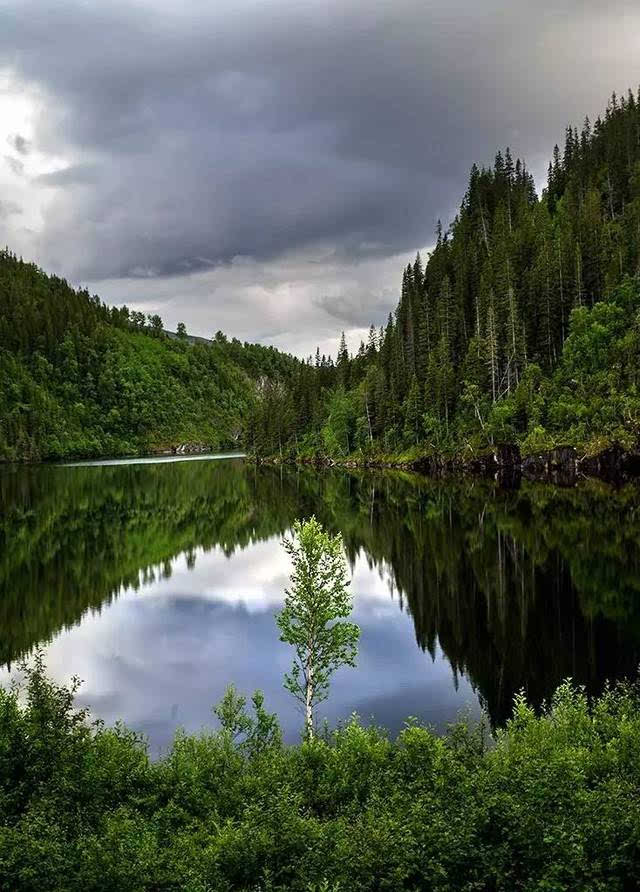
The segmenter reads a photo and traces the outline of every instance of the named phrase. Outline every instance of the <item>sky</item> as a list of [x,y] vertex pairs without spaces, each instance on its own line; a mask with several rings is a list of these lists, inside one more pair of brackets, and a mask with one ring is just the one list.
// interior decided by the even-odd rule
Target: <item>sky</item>
[[389,0],[365,3],[360,0],[181,0],[0,0],[0,243],[112,303],[160,314],[169,330],[183,320],[191,333],[209,337],[220,328],[232,337],[274,345],[305,357],[319,348],[334,355],[342,329],[355,349],[371,323],[381,325],[397,302],[403,266],[419,251],[428,252],[438,218],[450,222],[464,193],[471,163],[491,163],[498,148],[508,146],[526,161],[541,187],[554,143],[563,141],[565,127],[602,112],[610,94],[640,85],[640,4],[626,0]]

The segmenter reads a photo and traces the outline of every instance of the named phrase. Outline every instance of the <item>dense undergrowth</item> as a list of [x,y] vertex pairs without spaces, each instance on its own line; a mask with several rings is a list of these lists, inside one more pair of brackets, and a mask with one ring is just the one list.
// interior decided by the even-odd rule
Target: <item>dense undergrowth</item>
[[640,882],[640,698],[637,688],[618,686],[592,702],[568,682],[558,689],[551,704],[537,716],[522,698],[516,698],[512,718],[491,742],[484,728],[456,725],[444,738],[411,721],[394,741],[379,729],[363,727],[356,718],[341,729],[296,746],[283,746],[275,717],[265,711],[259,695],[249,716],[237,696],[228,695],[217,711],[221,729],[196,736],[179,735],[164,758],[152,763],[140,737],[123,727],[106,728],[73,708],[73,691],[50,682],[38,657],[22,692],[0,692],[0,888],[7,890],[300,890],[445,890],[454,889],[619,890],[636,888]]

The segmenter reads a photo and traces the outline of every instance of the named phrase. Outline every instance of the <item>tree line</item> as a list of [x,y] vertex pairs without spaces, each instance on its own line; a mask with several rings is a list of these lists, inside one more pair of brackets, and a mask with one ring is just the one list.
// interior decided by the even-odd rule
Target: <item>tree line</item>
[[318,353],[301,362],[276,350],[232,340],[217,331],[211,341],[190,337],[183,324],[169,337],[159,316],[111,306],[6,251],[0,252],[0,459],[30,459],[143,452],[187,440],[215,447],[246,446],[258,455],[329,456],[480,452],[499,442],[516,442],[529,453],[565,443],[594,451],[615,440],[628,447],[636,444],[640,422],[639,372],[640,334],[640,97],[630,92],[624,97],[613,95],[602,118],[566,130],[564,148],[554,147],[546,187],[539,197],[527,165],[505,148],[489,167],[473,166],[458,214],[447,229],[438,222],[434,247],[425,262],[419,255],[403,272],[398,306],[379,330],[372,325],[367,339],[352,356],[343,335],[335,359]]

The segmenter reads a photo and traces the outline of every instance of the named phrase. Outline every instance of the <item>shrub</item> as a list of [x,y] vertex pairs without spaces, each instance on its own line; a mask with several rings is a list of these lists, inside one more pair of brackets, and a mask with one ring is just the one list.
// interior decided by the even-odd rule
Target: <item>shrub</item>
[[74,686],[64,688],[48,680],[40,657],[28,673],[25,694],[13,689],[0,691],[0,890],[208,890],[393,890],[632,889],[640,885],[640,695],[631,684],[610,687],[594,702],[569,681],[560,687],[549,705],[537,714],[521,695],[516,699],[511,720],[489,740],[485,728],[458,724],[443,738],[413,721],[392,741],[380,728],[363,727],[355,716],[347,725],[291,747],[283,747],[274,717],[264,710],[260,694],[253,698],[254,714],[248,716],[243,699],[231,691],[217,710],[223,727],[194,737],[179,733],[167,757],[151,763],[140,737],[120,726],[109,730],[73,707]]

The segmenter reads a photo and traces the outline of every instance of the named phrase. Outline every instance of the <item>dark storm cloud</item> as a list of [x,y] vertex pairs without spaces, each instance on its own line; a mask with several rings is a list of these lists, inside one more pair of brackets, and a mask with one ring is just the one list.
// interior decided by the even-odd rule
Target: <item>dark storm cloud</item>
[[[59,187],[59,194],[48,201],[38,253],[83,278],[175,275],[228,262],[237,254],[265,260],[315,244],[327,244],[342,263],[414,250],[430,242],[436,218],[448,220],[457,207],[471,162],[490,162],[497,147],[511,144],[516,153],[527,153],[535,170],[543,171],[547,156],[569,119],[600,110],[609,92],[640,81],[637,48],[631,43],[638,24],[637,3],[576,0],[502,3],[461,0],[422,2],[288,2],[93,3],[10,0],[1,13],[0,61],[45,94],[32,149],[70,161],[69,167],[36,179],[34,188]],[[372,318],[368,307],[340,309],[337,299],[317,299],[327,312],[358,324]]]

